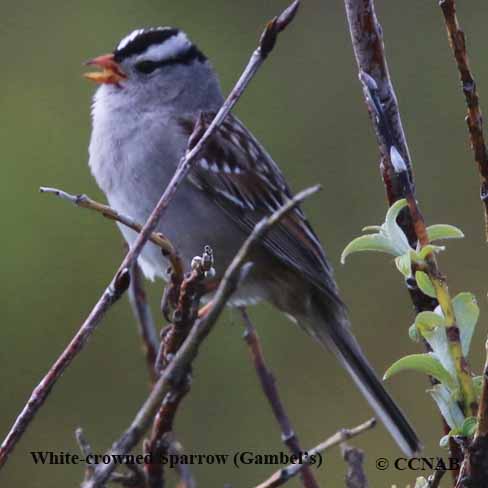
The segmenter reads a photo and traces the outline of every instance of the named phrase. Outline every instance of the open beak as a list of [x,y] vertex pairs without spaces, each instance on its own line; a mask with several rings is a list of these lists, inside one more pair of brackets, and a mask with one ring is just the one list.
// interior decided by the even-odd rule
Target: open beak
[[126,79],[127,75],[122,71],[119,64],[114,59],[113,54],[108,54],[99,56],[84,63],[89,66],[96,66],[102,69],[101,71],[85,73],[84,76],[88,79],[98,83],[111,84],[117,84],[122,80]]

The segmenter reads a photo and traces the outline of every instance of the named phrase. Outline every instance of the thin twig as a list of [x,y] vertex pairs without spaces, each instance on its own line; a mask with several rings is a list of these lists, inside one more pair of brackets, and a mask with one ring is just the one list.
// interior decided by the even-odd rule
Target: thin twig
[[[141,467],[137,464],[128,462],[124,464],[130,472],[129,474],[125,474],[114,472],[111,474],[110,481],[115,483],[119,483],[123,486],[138,488],[144,488],[146,483],[145,474]],[[83,431],[81,428],[77,428],[75,432],[75,437],[81,452],[83,456],[86,460],[93,455],[93,451],[89,442],[85,436]],[[86,461],[85,474],[85,481],[91,477],[95,466]]]
[[[196,488],[196,483],[188,464],[179,463],[175,466],[178,471],[180,479],[178,484],[176,488]],[[168,449],[169,454],[175,454],[181,457],[184,453],[183,447],[179,441],[174,439],[170,441]]]
[[152,384],[157,380],[157,374],[155,368],[155,364],[159,343],[156,330],[150,308],[147,299],[142,280],[141,271],[137,263],[134,263],[131,270],[131,278],[128,293],[129,301],[138,326],[138,330],[144,347],[147,367],[151,383]]
[[[140,234],[142,229],[142,225],[129,216],[121,213],[111,207],[96,201],[84,194],[73,195],[57,188],[45,187],[39,187],[40,193],[52,194],[81,208],[90,209],[100,214],[106,218],[120,223]],[[168,258],[173,269],[181,275],[183,271],[180,259],[171,242],[162,234],[158,232],[150,232],[148,240],[161,248],[163,255]]]
[[187,151],[179,163],[175,173],[159,201],[141,230],[111,281],[74,337],[32,393],[25,406],[18,416],[0,447],[0,468],[4,465],[8,457],[23,434],[61,375],[82,349],[112,304],[116,302],[129,286],[129,270],[136,261],[146,243],[155,229],[179,186],[201,153],[208,140],[230,112],[241,96],[249,83],[272,49],[277,36],[292,20],[299,6],[299,0],[295,0],[283,13],[268,24],[264,31],[259,45],[252,55],[249,63],[212,122],[203,134],[201,120],[197,121],[193,132],[189,139]]
[[[75,437],[81,452],[85,459],[92,454],[92,449],[90,444],[86,438],[82,429],[78,427],[75,432]],[[94,466],[87,463],[85,469],[85,481],[91,477],[94,470]]]
[[475,160],[478,166],[481,180],[481,185],[480,196],[484,205],[485,223],[485,234],[488,242],[488,153],[483,132],[483,121],[476,84],[471,72],[466,47],[466,42],[464,33],[460,27],[456,13],[456,5],[455,0],[440,0],[439,4],[443,13],[449,41],[458,69],[467,107],[467,113],[466,120],[470,136],[471,144]]
[[[488,242],[488,152],[483,131],[483,121],[476,84],[471,72],[467,53],[465,36],[460,27],[456,12],[456,0],[440,0],[439,5],[443,13],[449,41],[459,73],[463,92],[465,97],[467,108],[466,122],[468,127],[473,155],[478,166],[481,182],[480,196],[484,205],[485,227],[485,237]],[[486,462],[488,449],[488,358],[483,373],[483,384],[478,413],[478,425],[473,441],[468,443],[464,450],[464,460],[456,486],[484,487],[487,483],[488,477],[488,463]]]
[[[212,301],[212,305],[206,314],[196,322],[185,341],[160,376],[149,396],[140,409],[131,424],[118,440],[114,443],[108,455],[129,453],[140,440],[149,427],[163,400],[174,384],[178,384],[183,378],[198,352],[200,345],[211,331],[230,297],[250,270],[251,263],[244,264],[252,247],[276,224],[290,211],[302,201],[319,190],[320,186],[314,186],[299,193],[270,216],[263,219],[255,226],[252,232],[245,241],[227,269],[216,291]],[[113,463],[97,466],[92,478],[83,484],[82,488],[101,488],[117,465]]]
[[326,440],[317,446],[307,451],[308,456],[304,458],[304,463],[291,464],[277,471],[266,480],[254,488],[275,488],[281,486],[299,473],[306,464],[310,464],[318,459],[322,459],[321,453],[333,447],[361,434],[375,426],[376,420],[373,418],[351,429],[342,429]]
[[[244,338],[250,350],[254,366],[262,387],[264,393],[270,405],[274,415],[281,429],[283,442],[286,444],[292,454],[299,457],[302,451],[298,437],[292,427],[284,406],[279,395],[274,376],[267,366],[265,360],[258,334],[245,309],[245,307],[240,309],[245,325],[245,329]],[[309,488],[313,487],[318,488],[318,484],[309,465],[305,465],[301,472],[304,487]]]

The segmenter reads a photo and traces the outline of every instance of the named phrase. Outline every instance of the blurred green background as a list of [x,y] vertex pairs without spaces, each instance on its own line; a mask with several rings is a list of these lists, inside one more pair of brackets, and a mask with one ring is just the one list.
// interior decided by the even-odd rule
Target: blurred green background
[[[265,21],[285,7],[286,1],[209,2],[189,1],[48,1],[4,0],[1,5],[0,56],[3,65],[0,95],[2,191],[2,317],[0,357],[0,430],[2,438],[38,381],[77,330],[121,259],[121,238],[113,223],[36,191],[43,184],[103,199],[86,165],[90,122],[90,102],[94,87],[82,79],[82,61],[112,49],[116,42],[135,27],[173,24],[186,30],[214,62],[226,91],[230,89],[255,46]],[[304,2],[300,14],[237,106],[236,113],[259,138],[283,168],[294,190],[320,181],[325,190],[306,204],[306,211],[324,243],[351,314],[355,332],[378,372],[383,372],[397,357],[420,349],[408,339],[407,330],[413,319],[412,306],[391,258],[380,255],[354,255],[344,267],[339,264],[340,251],[365,225],[381,223],[385,212],[384,193],[378,170],[378,152],[361,94],[341,0]],[[413,158],[419,198],[428,223],[451,223],[465,230],[466,240],[452,242],[440,261],[454,293],[466,290],[476,292],[482,311],[471,359],[474,370],[481,371],[486,330],[486,255],[477,173],[467,141],[463,101],[437,2],[416,1],[405,3],[377,0],[377,8],[384,29],[390,66]],[[43,487],[77,486],[82,479],[83,467],[32,465],[30,450],[78,451],[72,433],[82,425],[96,452],[104,452],[128,424],[148,392],[148,382],[140,342],[125,298],[111,311],[86,348],[61,379],[0,475],[2,486]],[[243,327],[237,315],[227,311],[198,357],[191,394],[186,398],[176,422],[177,433],[188,452],[234,452],[239,449],[273,453],[282,448],[279,431],[259,387],[241,336]],[[276,375],[284,401],[304,447],[313,446],[340,428],[360,423],[372,413],[334,359],[267,305],[252,310],[269,363]],[[440,421],[432,400],[425,394],[428,380],[410,372],[390,380],[390,389],[425,441],[425,456],[448,455],[439,449]],[[459,15],[467,35],[470,56],[486,111],[488,104],[488,67],[485,57],[487,9],[485,0],[460,3]],[[415,479],[416,472],[375,470],[376,457],[394,458],[401,454],[381,426],[353,442],[367,451],[366,468],[372,487],[403,486]],[[237,470],[231,466],[194,466],[199,486],[222,486],[226,481],[236,488],[252,486],[274,471],[277,466],[251,466]],[[316,474],[325,486],[341,486],[345,468],[336,449]],[[149,286],[156,314],[162,283]]]

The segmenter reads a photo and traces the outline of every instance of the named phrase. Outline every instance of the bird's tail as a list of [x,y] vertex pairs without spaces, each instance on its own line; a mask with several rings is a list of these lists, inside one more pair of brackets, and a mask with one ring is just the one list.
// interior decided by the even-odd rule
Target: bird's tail
[[315,338],[323,345],[333,351],[352,378],[375,412],[404,453],[411,457],[420,451],[422,446],[415,432],[402,412],[387,392],[364,355],[359,345],[350,330],[346,312],[342,303],[337,303],[334,297],[326,297],[322,291],[314,294],[308,316],[298,318],[300,324]]

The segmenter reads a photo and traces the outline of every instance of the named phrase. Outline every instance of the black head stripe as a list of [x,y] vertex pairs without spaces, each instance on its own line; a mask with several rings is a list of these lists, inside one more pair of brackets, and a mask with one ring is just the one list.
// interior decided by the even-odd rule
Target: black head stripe
[[192,44],[188,49],[182,52],[176,57],[167,61],[167,63],[171,63],[174,64],[178,63],[183,64],[188,64],[195,60],[202,62],[206,61],[206,57],[196,46]]
[[179,29],[166,27],[168,28],[160,28],[143,30],[119,49],[120,43],[114,51],[114,57],[115,61],[120,62],[129,57],[136,54],[139,54],[147,50],[151,45],[164,43],[167,40],[176,35],[180,32]]
[[[114,58],[116,62],[121,62],[131,56],[143,53],[153,45],[158,45],[162,44],[171,38],[179,34],[181,30],[174,28],[164,27],[166,28],[158,28],[135,31],[122,40],[114,51]],[[189,44],[187,49],[183,50],[173,57],[159,62],[154,59],[154,63],[162,66],[168,64],[188,64],[195,60],[203,62],[207,59],[203,53],[193,44]]]

